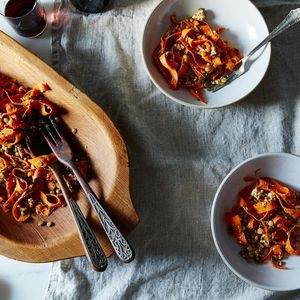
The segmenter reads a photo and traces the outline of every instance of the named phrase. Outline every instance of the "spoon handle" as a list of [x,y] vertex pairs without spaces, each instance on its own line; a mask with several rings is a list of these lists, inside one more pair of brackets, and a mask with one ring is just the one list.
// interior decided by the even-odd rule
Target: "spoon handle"
[[80,208],[77,203],[72,197],[60,172],[57,163],[50,165],[50,167],[58,182],[60,186],[65,199],[70,209],[75,222],[77,226],[78,232],[86,255],[94,270],[98,272],[102,272],[106,269],[107,265],[107,259],[98,241],[86,220]]

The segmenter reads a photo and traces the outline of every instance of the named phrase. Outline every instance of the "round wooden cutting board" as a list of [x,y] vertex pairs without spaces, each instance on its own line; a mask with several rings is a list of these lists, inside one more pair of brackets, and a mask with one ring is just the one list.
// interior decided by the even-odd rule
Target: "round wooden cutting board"
[[[102,198],[104,206],[121,231],[126,235],[138,224],[139,220],[131,201],[129,187],[129,165],[126,147],[118,131],[103,110],[90,99],[61,76],[49,66],[5,34],[0,31],[0,72],[16,80],[25,86],[32,87],[43,82],[47,83],[51,90],[44,95],[63,111],[62,119],[70,129],[76,128],[77,132],[72,138],[77,140],[77,144],[80,145],[91,163],[91,169],[92,178],[90,184],[97,195]],[[52,215],[43,220],[51,221],[55,223],[54,227],[38,226],[38,217],[26,223],[17,223],[9,213],[0,212],[0,254],[18,260],[30,262],[46,262],[85,255],[79,237],[68,207],[58,208]],[[89,204],[84,194],[79,192],[77,196],[78,203],[97,236],[107,256],[112,254],[113,250]]]

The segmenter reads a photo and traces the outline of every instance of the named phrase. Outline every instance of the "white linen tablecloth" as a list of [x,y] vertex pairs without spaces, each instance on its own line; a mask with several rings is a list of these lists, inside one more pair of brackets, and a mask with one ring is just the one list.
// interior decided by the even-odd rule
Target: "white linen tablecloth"
[[[259,289],[245,283],[234,275],[223,263],[214,246],[210,229],[210,211],[216,189],[224,177],[235,165],[252,156],[264,152],[281,152],[300,153],[300,26],[295,26],[272,42],[272,55],[269,69],[261,84],[246,98],[234,105],[216,110],[199,110],[178,105],[167,98],[151,83],[142,64],[140,47],[143,27],[147,17],[160,0],[111,0],[105,11],[95,15],[78,14],[63,0],[56,3],[57,12],[55,25],[52,32],[53,64],[61,73],[98,103],[108,114],[119,129],[128,147],[131,170],[131,182],[132,198],[141,221],[129,238],[136,252],[136,259],[128,265],[121,264],[115,257],[110,258],[107,271],[101,274],[92,271],[85,258],[78,258],[54,263],[46,298],[59,300],[70,299],[236,299],[300,299],[300,292],[276,293]],[[300,6],[300,1],[266,1],[253,1],[258,6],[271,30],[286,16],[290,9]]]

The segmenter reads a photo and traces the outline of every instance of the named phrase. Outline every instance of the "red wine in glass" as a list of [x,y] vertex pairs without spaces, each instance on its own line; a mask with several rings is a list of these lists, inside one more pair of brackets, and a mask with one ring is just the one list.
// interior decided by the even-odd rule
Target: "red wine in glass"
[[11,25],[18,34],[25,37],[33,37],[37,36],[44,31],[47,24],[47,20],[45,11],[43,7],[35,0],[9,0],[6,5],[4,12],[6,18]]

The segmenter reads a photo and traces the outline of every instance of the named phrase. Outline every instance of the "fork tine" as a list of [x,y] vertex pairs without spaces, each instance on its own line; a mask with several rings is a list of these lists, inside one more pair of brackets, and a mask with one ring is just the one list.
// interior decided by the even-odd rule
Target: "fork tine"
[[48,136],[50,136],[52,139],[55,145],[57,145],[61,143],[62,143],[62,142],[59,135],[56,134],[57,129],[54,129],[51,124],[46,124],[43,126],[44,132],[47,132]]
[[226,80],[224,87],[225,86],[233,81],[240,76],[235,73],[231,73],[233,74],[227,78],[229,79]]
[[66,143],[67,143],[67,142],[63,135],[61,134],[59,129],[58,128],[57,122],[55,120],[52,116],[49,116],[48,118],[50,121],[55,132],[59,138],[60,138],[61,142]]
[[210,91],[214,92],[212,93],[216,92],[226,86],[231,82],[237,78],[239,76],[237,75],[233,72],[229,75],[228,76],[224,85],[219,85]]
[[44,129],[43,130],[42,128],[41,133],[49,146],[54,153],[55,151],[55,147],[56,147],[52,140],[50,139],[48,135],[48,131]]

